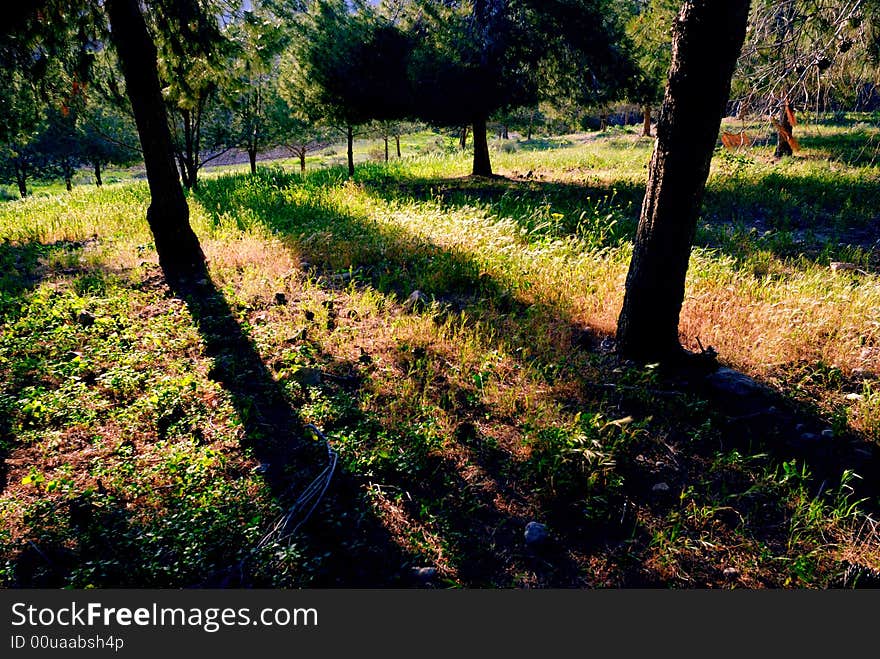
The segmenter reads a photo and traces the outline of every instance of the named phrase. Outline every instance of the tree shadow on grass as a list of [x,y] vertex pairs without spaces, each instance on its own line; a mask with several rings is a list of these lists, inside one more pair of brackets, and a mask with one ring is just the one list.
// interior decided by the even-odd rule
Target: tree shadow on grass
[[[229,510],[203,510],[195,486],[213,492],[211,483],[171,489],[158,495],[168,508],[160,524],[142,520],[138,493],[107,491],[99,478],[96,485],[73,496],[38,496],[44,488],[23,492],[26,510],[15,539],[0,537],[0,546],[14,566],[15,587],[63,587],[75,582],[107,587],[241,587],[274,583],[265,565],[253,565],[266,557],[248,554],[249,547],[231,546],[230,541],[244,536],[242,528],[231,529],[227,525],[252,518],[256,509],[247,499],[228,501]],[[229,394],[243,427],[242,449],[261,462],[263,476],[279,509],[286,510],[328,461],[324,445],[306,438],[301,420],[219,291],[206,279],[186,292],[185,301],[214,365],[209,377],[217,381]],[[408,569],[416,559],[396,545],[373,513],[361,482],[342,467],[336,469],[326,494],[305,524],[291,538],[275,537],[280,545],[294,541],[301,564],[287,565],[301,584],[331,586],[414,585]],[[56,249],[79,249],[78,243],[50,245],[0,246],[0,261],[3,265],[2,300],[4,317],[12,319],[45,272],[38,259]],[[42,472],[39,451],[19,444],[8,414],[0,419],[3,486],[6,490],[6,456],[13,451]],[[158,272],[148,272],[147,280],[132,287],[167,291]],[[71,259],[53,274],[73,278],[85,272]],[[3,400],[13,401],[24,383],[11,380]],[[136,451],[132,438],[124,438],[115,454]],[[100,428],[91,428],[78,440],[89,446]],[[200,536],[189,526],[191,518],[199,521]],[[162,420],[155,419],[162,440]],[[234,474],[225,486],[239,481]],[[94,444],[84,453],[94,455]],[[127,468],[124,458],[116,468]],[[237,555],[246,559],[230,564]],[[13,357],[9,368],[18,368]]]
[[[282,195],[275,204],[264,205],[256,218],[280,236],[308,262],[312,276],[332,291],[345,287],[374,289],[402,303],[415,288],[441,303],[430,311],[440,322],[451,313],[464,319],[467,325],[488,327],[508,354],[517,355],[544,339],[535,331],[558,337],[539,360],[516,358],[521,366],[546,374],[548,386],[567,381],[570,386],[549,395],[558,406],[589,415],[594,411],[645,420],[645,433],[614,450],[615,472],[623,482],[606,481],[604,488],[591,489],[584,484],[569,490],[549,489],[537,458],[519,456],[512,446],[493,446],[494,439],[482,429],[491,411],[473,400],[475,389],[440,381],[432,384],[443,392],[438,402],[456,418],[457,428],[442,456],[425,455],[415,472],[391,469],[378,475],[413,498],[404,507],[413,519],[433,519],[433,527],[443,529],[455,577],[469,585],[510,584],[520,575],[533,573],[536,585],[567,586],[600,585],[659,585],[670,582],[637,562],[651,548],[657,528],[645,522],[644,513],[656,519],[676,513],[686,494],[710,501],[738,500],[742,516],[751,520],[745,532],[758,542],[785,547],[790,512],[779,494],[754,495],[765,473],[792,459],[808,466],[810,487],[816,497],[837,486],[849,468],[865,477],[856,490],[873,510],[880,474],[876,452],[864,437],[849,435],[829,440],[821,435],[828,421],[777,394],[763,391],[731,406],[728,395],[709,386],[702,375],[657,375],[597,350],[602,338],[594,330],[577,325],[556,307],[522,302],[504,283],[485,275],[469,254],[444,248],[404,231],[391,230],[362,215],[297,195],[294,201]],[[228,212],[260,210],[236,200],[233,179],[204,186],[205,208],[219,207]],[[522,545],[522,524],[532,517],[550,522],[556,537],[542,554]],[[589,572],[589,556],[607,554],[621,565],[621,573],[605,581]],[[718,467],[717,460],[736,449],[755,464]],[[698,584],[723,583],[720,567],[702,566]],[[741,520],[718,513],[719,521],[734,544]],[[491,194],[504,195],[508,184],[491,180]],[[411,358],[403,371],[418,379]],[[473,469],[482,474],[479,486],[474,486]],[[401,442],[400,451],[410,451],[410,443]]]

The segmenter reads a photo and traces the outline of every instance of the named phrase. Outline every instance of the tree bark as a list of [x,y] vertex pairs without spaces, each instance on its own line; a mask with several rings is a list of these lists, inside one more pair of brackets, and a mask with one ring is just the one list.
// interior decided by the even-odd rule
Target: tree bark
[[126,84],[126,91],[132,106],[143,153],[151,199],[146,218],[153,235],[160,265],[167,281],[173,288],[206,274],[206,264],[198,239],[189,224],[189,211],[174,161],[173,145],[158,76],[156,47],[149,34],[137,0],[106,0],[105,7],[110,20],[112,41],[117,53]]
[[401,158],[401,152],[400,135],[395,135],[396,146],[396,150],[397,158]]
[[533,128],[535,116],[535,112],[534,110],[530,113],[527,134],[527,141],[531,141],[533,134]]
[[488,146],[487,129],[487,122],[485,118],[474,119],[473,126],[473,135],[474,149],[472,175],[477,176],[492,176],[491,164]]
[[459,139],[459,147],[462,151],[466,148],[467,138],[469,129],[467,125],[461,128]]
[[509,130],[507,125],[503,125],[502,127],[501,138],[505,140],[509,140]]
[[93,163],[95,178],[95,182],[97,187],[101,187],[103,183],[102,179],[102,175],[101,162],[97,160]]
[[250,167],[250,171],[251,175],[256,174],[256,158],[257,154],[256,149],[252,148],[248,150],[248,154]]
[[384,159],[386,163],[389,161],[389,139],[387,135],[385,135],[383,139],[384,139]]
[[28,196],[27,185],[27,176],[25,172],[21,169],[16,169],[16,180],[19,192],[22,199]]
[[72,178],[70,174],[69,173],[65,173],[64,177],[65,183],[65,187],[67,192],[72,192]]
[[686,355],[679,342],[678,324],[685,291],[685,279],[703,193],[713,152],[730,89],[730,82],[744,38],[750,0],[691,0],[683,5],[674,25],[672,62],[657,129],[657,142],[650,164],[648,181],[627,279],[625,296],[617,327],[618,350],[622,355],[644,361],[669,361]]
[[[787,139],[783,136],[782,131],[777,130],[777,145],[774,153],[775,157],[780,158],[784,156],[793,156],[793,150]],[[788,117],[784,103],[780,110],[778,120],[781,127],[790,135],[792,135],[793,127]]]
[[353,177],[355,172],[353,156],[353,126],[349,125],[347,127],[347,148],[348,170],[349,177]]
[[651,136],[651,109],[650,105],[645,105],[643,109],[643,128],[642,135],[649,137]]
[[299,154],[301,173],[303,176],[306,172],[306,152],[304,148]]

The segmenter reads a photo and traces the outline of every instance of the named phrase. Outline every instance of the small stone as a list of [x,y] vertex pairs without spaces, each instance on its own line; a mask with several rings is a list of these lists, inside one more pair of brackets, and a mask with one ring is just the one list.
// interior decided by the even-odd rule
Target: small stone
[[417,580],[421,582],[429,582],[437,576],[438,570],[434,567],[414,567],[412,570],[412,576]]
[[850,393],[845,396],[845,399],[852,402],[861,401],[863,397],[862,396],[861,394],[854,393]]
[[540,523],[535,521],[531,521],[526,525],[524,535],[525,541],[527,545],[532,546],[538,545],[546,541],[549,534],[546,525]]
[[821,436],[823,439],[833,439],[835,435],[833,429],[828,428],[823,430],[822,429]]
[[722,367],[706,377],[706,381],[709,386],[718,393],[741,397],[761,395],[766,394],[767,388],[748,376],[729,368]]
[[409,296],[404,304],[404,307],[410,310],[426,306],[429,302],[427,296],[419,290],[415,290]]
[[303,387],[312,387],[320,385],[322,380],[322,374],[319,368],[302,367],[293,372],[292,379]]
[[725,578],[729,580],[733,580],[739,577],[739,572],[736,568],[732,567],[726,567],[722,573]]
[[670,491],[670,487],[667,483],[663,482],[659,482],[652,487],[652,492],[661,494],[666,493]]
[[286,305],[288,301],[286,294],[283,292],[276,292],[274,296],[275,304],[280,305]]
[[95,316],[87,311],[83,310],[78,313],[77,317],[77,321],[80,325],[84,327],[88,327],[94,324],[95,320]]

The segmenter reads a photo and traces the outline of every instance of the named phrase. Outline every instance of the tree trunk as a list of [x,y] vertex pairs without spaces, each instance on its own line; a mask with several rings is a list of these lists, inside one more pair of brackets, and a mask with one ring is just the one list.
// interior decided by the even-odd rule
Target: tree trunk
[[509,140],[509,130],[507,125],[503,125],[502,127],[501,138],[505,140]]
[[67,192],[72,192],[72,177],[70,173],[66,172],[65,171],[64,177],[65,183],[65,187]]
[[132,107],[142,148],[151,198],[146,219],[153,235],[160,265],[169,284],[174,287],[206,274],[205,259],[198,240],[189,223],[189,211],[174,162],[173,145],[158,76],[156,47],[149,34],[137,0],[106,0],[105,6],[110,20],[112,41],[117,53],[126,84],[126,91]]
[[642,135],[649,137],[651,136],[651,109],[650,105],[645,105],[643,109],[643,128]]
[[304,148],[299,154],[301,173],[303,176],[306,172],[306,152]]
[[16,172],[16,180],[19,192],[22,199],[28,196],[27,185],[27,175],[25,171],[17,167]]
[[488,146],[486,118],[474,119],[473,126],[473,135],[474,149],[472,175],[477,176],[492,176],[491,164]]
[[349,177],[353,177],[355,172],[353,156],[353,126],[349,125],[347,127],[347,149],[348,169]]
[[256,159],[257,153],[255,148],[248,149],[248,154],[250,167],[250,171],[251,175],[256,174]]
[[657,142],[650,164],[648,181],[627,279],[625,296],[617,327],[618,351],[623,355],[643,361],[667,361],[685,355],[679,341],[678,324],[685,291],[685,279],[703,193],[713,152],[730,89],[730,82],[744,38],[750,0],[692,0],[684,4],[676,19],[673,34],[673,54],[668,82],[657,128]]
[[777,145],[774,153],[775,157],[780,158],[784,156],[793,156],[793,150],[788,140],[783,134],[783,130],[789,135],[792,135],[793,126],[789,120],[784,103],[779,111],[779,123],[782,130],[777,130]]
[[397,156],[398,159],[402,157],[401,154],[400,135],[395,135],[396,148],[396,152]]
[[94,171],[96,187],[101,187],[103,183],[102,178],[101,162],[97,160],[93,163]]
[[459,139],[459,147],[462,151],[466,148],[467,138],[469,129],[467,125],[461,128]]
[[530,114],[527,132],[527,141],[532,140],[533,132],[533,127],[535,115],[534,109]]
[[600,114],[600,131],[605,131],[608,126],[608,112],[603,110]]
[[386,164],[389,160],[389,140],[387,135],[385,135],[383,139],[384,139],[384,157]]

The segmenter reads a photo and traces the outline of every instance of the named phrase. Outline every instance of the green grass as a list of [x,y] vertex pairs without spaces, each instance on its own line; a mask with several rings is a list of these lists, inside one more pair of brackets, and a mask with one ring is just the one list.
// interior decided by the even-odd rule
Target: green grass
[[[354,181],[338,166],[298,175],[298,162],[259,168],[258,174],[212,172],[190,198],[192,220],[204,246],[222,306],[197,307],[171,297],[161,283],[144,217],[148,197],[145,183],[120,183],[0,205],[0,315],[0,453],[4,458],[0,504],[0,582],[8,586],[137,586],[240,585],[410,585],[412,567],[436,566],[438,586],[528,586],[819,587],[846,585],[880,567],[878,544],[864,517],[877,503],[854,472],[784,448],[793,428],[768,430],[741,423],[698,391],[678,388],[654,368],[623,363],[597,346],[615,327],[652,141],[623,130],[497,145],[492,164],[504,179],[468,179],[469,154],[457,152],[452,138],[419,133],[404,147],[420,154],[387,164],[370,161],[366,142]],[[862,146],[840,125],[805,126],[800,156],[776,163],[769,145],[738,154],[717,153],[709,183],[681,321],[685,345],[715,345],[724,361],[770,384],[817,429],[832,428],[841,445],[865,446],[880,439],[880,295],[875,220],[877,171],[853,152]],[[274,520],[323,467],[322,453],[279,466],[277,460],[307,422],[325,430],[341,464],[317,512],[292,539],[260,544]],[[225,313],[256,363],[226,349],[213,328]],[[530,519],[548,524],[553,541],[541,550],[526,548],[521,533]],[[853,262],[870,274],[831,273],[834,260]]]

